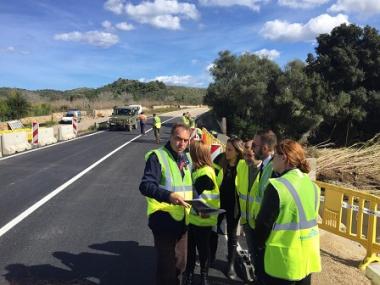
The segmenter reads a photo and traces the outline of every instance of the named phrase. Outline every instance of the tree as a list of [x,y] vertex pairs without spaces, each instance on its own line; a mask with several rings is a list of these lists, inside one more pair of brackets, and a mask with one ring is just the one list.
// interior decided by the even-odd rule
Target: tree
[[214,62],[214,67],[210,70],[215,82],[209,85],[204,101],[207,104],[212,106],[218,117],[227,117],[227,129],[229,134],[236,134],[241,136],[252,137],[258,129],[269,127],[272,121],[266,112],[273,102],[274,82],[280,73],[280,69],[277,64],[265,58],[260,58],[254,54],[246,53],[239,56],[232,55],[229,51],[222,51]]
[[[307,61],[309,64],[307,67],[307,74],[318,73],[328,86],[328,89],[338,110],[335,116],[330,116],[325,121],[320,135],[327,138],[333,129],[332,138],[338,142],[346,144],[354,140],[358,140],[364,138],[361,129],[366,123],[366,118],[373,116],[373,103],[370,99],[376,104],[376,95],[380,89],[380,37],[376,29],[367,26],[363,29],[355,25],[350,25],[342,24],[341,26],[334,28],[330,34],[322,34],[317,38],[316,57],[309,55]],[[379,131],[379,125],[374,122],[373,129],[367,131],[372,134]]]
[[31,107],[29,103],[25,97],[18,91],[12,91],[11,93],[6,100],[6,103],[8,107],[8,118],[11,119],[19,119],[26,116],[29,112]]

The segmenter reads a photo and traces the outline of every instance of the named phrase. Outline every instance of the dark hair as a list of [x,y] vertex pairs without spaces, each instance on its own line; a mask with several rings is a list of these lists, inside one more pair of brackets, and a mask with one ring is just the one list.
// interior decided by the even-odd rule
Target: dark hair
[[190,128],[186,125],[182,123],[177,123],[175,124],[174,124],[171,130],[171,134],[172,136],[175,132],[177,128],[182,128],[189,132],[190,132]]
[[299,169],[303,172],[305,173],[309,173],[310,171],[310,166],[307,160],[306,159],[305,152],[302,146],[297,142],[289,139],[285,139],[278,144],[275,149],[277,154],[282,155],[286,155],[287,159],[287,162],[290,166],[295,167]]
[[275,133],[271,130],[264,130],[257,132],[257,136],[259,136],[261,140],[261,144],[263,145],[266,144],[271,151],[273,151],[277,143],[277,137]]
[[156,113],[153,113],[153,116],[156,116]]

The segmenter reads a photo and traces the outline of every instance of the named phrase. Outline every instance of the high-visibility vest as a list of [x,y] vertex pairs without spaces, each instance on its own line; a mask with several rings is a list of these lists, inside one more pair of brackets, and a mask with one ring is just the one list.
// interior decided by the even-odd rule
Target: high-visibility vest
[[321,272],[320,248],[319,233],[317,222],[320,196],[320,190],[318,186],[310,180],[307,174],[303,173],[297,169],[289,170],[283,177],[269,179],[269,183],[273,185],[279,195],[280,209],[279,215],[276,220],[270,235],[266,242],[264,261],[265,272],[269,275],[274,277],[293,281],[300,280],[304,278],[313,272]]
[[[183,169],[184,173],[184,177],[183,178],[175,160],[168,150],[164,147],[151,151],[146,154],[145,159],[147,160],[152,153],[155,153],[161,166],[161,179],[159,183],[159,187],[164,190],[178,193],[186,200],[191,200],[193,197],[191,171],[191,164]],[[183,220],[184,216],[186,219],[186,224],[188,224],[188,215],[190,210],[185,207],[164,202],[160,202],[147,196],[147,212],[148,216],[157,211],[161,211],[168,212],[174,220],[179,221]],[[190,154],[185,154],[188,156],[188,160],[191,162]]]
[[187,126],[190,126],[190,122],[188,118],[186,116],[182,116],[182,123]]
[[193,118],[189,117],[188,119],[190,128],[195,128],[195,118]]
[[217,173],[216,180],[218,187],[220,187],[222,183],[224,174],[223,173],[223,169],[219,164],[215,163],[213,163],[213,168],[215,169],[215,173]]
[[153,118],[153,126],[156,128],[161,128],[161,121],[160,117],[156,116],[154,117]]
[[249,214],[248,218],[248,222],[249,226],[253,229],[255,228],[255,221],[259,212],[264,194],[264,192],[268,184],[273,172],[272,161],[270,161],[264,168],[261,174],[261,176],[260,173],[258,173],[254,182],[253,185],[252,191],[250,191],[248,199],[251,201],[250,206],[248,210]]
[[[249,215],[249,209],[251,209],[253,198],[249,195],[252,190],[253,192],[254,184],[253,182],[249,190],[249,166],[245,160],[241,158],[237,165],[237,172],[235,180],[235,184],[236,188],[239,198],[239,202],[241,215],[240,222],[242,224],[247,224],[247,218]],[[257,169],[255,165],[254,167]]]
[[[220,207],[220,203],[219,188],[216,181],[216,177],[215,172],[213,168],[209,166],[205,166],[201,168],[196,170],[192,174],[193,181],[196,181],[200,177],[206,175],[212,180],[214,184],[214,188],[205,190],[199,195],[198,199],[199,199],[212,208],[219,209]],[[218,214],[212,214],[207,218],[203,218],[196,213],[194,209],[191,209],[189,218],[190,224],[201,226],[213,226],[217,224],[217,220]]]

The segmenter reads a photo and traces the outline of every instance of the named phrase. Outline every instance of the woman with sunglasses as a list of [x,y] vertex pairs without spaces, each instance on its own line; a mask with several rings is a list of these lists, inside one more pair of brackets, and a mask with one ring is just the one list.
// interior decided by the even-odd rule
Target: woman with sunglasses
[[319,205],[320,190],[307,174],[310,170],[309,164],[306,160],[304,150],[300,144],[291,140],[284,140],[276,146],[273,161],[273,170],[278,173],[279,177],[269,179],[269,185],[265,191],[260,211],[257,217],[255,230],[259,251],[259,257],[264,265],[264,272],[258,276],[258,284],[283,285],[311,285],[311,273],[321,271],[321,267],[319,243],[319,234],[317,222]]

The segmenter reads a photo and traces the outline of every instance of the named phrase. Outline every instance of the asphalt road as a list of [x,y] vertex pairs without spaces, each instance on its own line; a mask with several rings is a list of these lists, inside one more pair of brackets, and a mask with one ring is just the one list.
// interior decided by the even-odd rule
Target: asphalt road
[[[146,203],[138,188],[144,167],[144,154],[149,150],[156,147],[152,131],[141,137],[137,130],[130,132],[117,131],[113,132],[107,131],[6,159],[0,160],[0,284],[25,285],[64,285],[103,284],[112,285],[139,284],[143,285],[154,284],[155,254],[151,232],[147,226]],[[232,282],[225,278],[222,269],[225,265],[226,247],[224,238],[220,237],[217,265],[210,273],[214,284],[242,284],[242,282]],[[162,132],[163,141],[168,139],[171,125],[177,118],[163,125]],[[100,159],[124,144],[124,146],[99,163]],[[35,204],[43,198],[46,200],[38,208]],[[49,199],[45,198],[52,193],[56,194]]]

